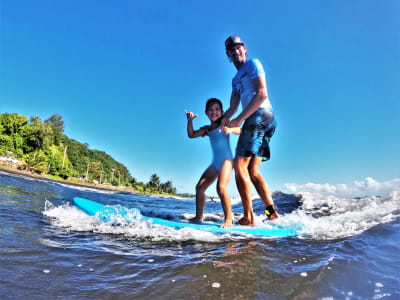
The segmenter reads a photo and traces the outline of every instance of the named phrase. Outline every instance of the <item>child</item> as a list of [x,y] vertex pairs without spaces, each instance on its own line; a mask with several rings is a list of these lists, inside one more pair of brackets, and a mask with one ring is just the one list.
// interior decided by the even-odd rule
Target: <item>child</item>
[[222,102],[215,98],[211,98],[206,103],[206,107],[205,112],[212,124],[204,126],[197,130],[193,130],[193,119],[199,116],[185,110],[187,118],[187,130],[189,138],[193,138],[209,136],[213,154],[213,160],[210,166],[205,170],[196,186],[196,216],[189,221],[203,221],[203,212],[205,204],[205,192],[210,185],[218,178],[217,185],[217,191],[221,201],[225,216],[224,223],[220,226],[223,228],[232,227],[233,223],[230,198],[227,191],[227,185],[230,179],[233,166],[233,158],[229,140],[229,135],[223,132],[221,126],[221,121],[223,114]]

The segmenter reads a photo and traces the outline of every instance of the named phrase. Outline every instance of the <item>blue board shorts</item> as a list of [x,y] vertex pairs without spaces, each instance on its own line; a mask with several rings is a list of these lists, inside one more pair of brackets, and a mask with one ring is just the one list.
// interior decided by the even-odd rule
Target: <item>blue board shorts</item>
[[270,149],[269,145],[270,139],[274,134],[277,123],[273,112],[264,108],[260,108],[252,114],[244,123],[238,142],[236,150],[236,156],[247,157],[263,157],[263,161],[270,159]]

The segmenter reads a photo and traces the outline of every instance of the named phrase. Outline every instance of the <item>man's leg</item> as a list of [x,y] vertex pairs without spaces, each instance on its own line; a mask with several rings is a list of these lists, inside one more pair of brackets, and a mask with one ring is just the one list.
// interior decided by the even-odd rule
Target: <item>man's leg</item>
[[[262,157],[254,157],[251,161],[248,168],[251,180],[257,191],[257,192],[263,201],[266,207],[274,204],[273,201],[271,192],[267,183],[264,179],[259,171],[259,168],[262,161]],[[277,218],[278,218],[278,216],[277,212],[275,212],[269,216],[270,221],[271,220]]]
[[255,223],[252,205],[251,194],[251,182],[248,167],[252,157],[245,157],[237,156],[234,163],[236,184],[241,198],[244,211],[244,217],[238,222],[242,225],[254,225]]

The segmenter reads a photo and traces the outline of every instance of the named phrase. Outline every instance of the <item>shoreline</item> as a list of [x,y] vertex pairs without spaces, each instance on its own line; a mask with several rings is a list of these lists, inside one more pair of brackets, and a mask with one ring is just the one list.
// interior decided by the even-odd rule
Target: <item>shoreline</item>
[[[66,180],[60,180],[51,178],[45,175],[42,175],[16,169],[15,167],[9,166],[0,165],[0,171],[10,174],[18,175],[35,179],[53,182],[63,184],[79,187],[91,188],[101,190],[114,191],[122,193],[126,193],[140,195],[148,195],[146,194],[142,194],[135,191],[132,187],[120,186],[119,187],[115,186],[107,186],[86,182],[78,183],[80,182],[73,182]],[[161,196],[163,195],[150,194],[148,196]]]

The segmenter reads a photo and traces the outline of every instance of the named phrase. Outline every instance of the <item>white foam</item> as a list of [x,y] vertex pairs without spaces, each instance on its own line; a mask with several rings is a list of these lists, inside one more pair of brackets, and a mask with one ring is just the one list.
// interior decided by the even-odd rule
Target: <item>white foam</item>
[[300,230],[300,237],[316,239],[334,239],[352,236],[359,234],[377,225],[393,221],[400,216],[400,192],[395,191],[387,195],[379,197],[349,198],[340,198],[333,196],[326,196],[310,193],[302,193],[302,207],[282,218],[272,221],[283,226],[297,226]]
[[210,242],[214,242],[226,240],[239,240],[245,238],[242,236],[218,235],[203,231],[190,228],[175,229],[170,227],[154,224],[150,221],[141,219],[133,216],[135,209],[128,210],[128,214],[126,217],[116,216],[106,222],[103,221],[97,217],[88,215],[72,205],[66,204],[58,206],[54,206],[51,202],[46,201],[43,214],[48,217],[51,223],[55,226],[69,231],[90,232],[105,234],[112,234],[124,236],[128,238],[152,240],[153,241],[184,241],[193,240]]
[[118,191],[108,190],[98,188],[92,187],[94,188],[81,186],[76,185],[64,184],[65,183],[55,182],[52,181],[50,182],[67,188],[72,189],[83,191],[90,191],[98,193],[107,194],[114,194],[118,193]]
[[[256,226],[273,227],[277,225],[298,230],[299,238],[325,240],[343,238],[359,234],[379,224],[391,222],[400,216],[400,192],[395,191],[389,194],[379,197],[349,198],[341,198],[333,196],[326,196],[310,193],[303,193],[300,207],[291,213],[272,221],[265,222],[265,215],[255,215]],[[53,225],[66,230],[112,234],[120,235],[130,238],[157,241],[184,241],[193,240],[211,242],[246,239],[253,236],[227,234],[223,235],[211,233],[191,228],[174,229],[170,227],[154,224],[150,221],[141,220],[135,209],[127,209],[128,213],[126,217],[117,216],[108,222],[104,222],[93,216],[89,216],[72,205],[67,204],[55,206],[46,200],[44,215],[48,217]],[[205,214],[205,220],[221,222],[223,218],[223,213]],[[193,215],[185,214],[187,218]],[[43,240],[44,245],[49,243]]]

